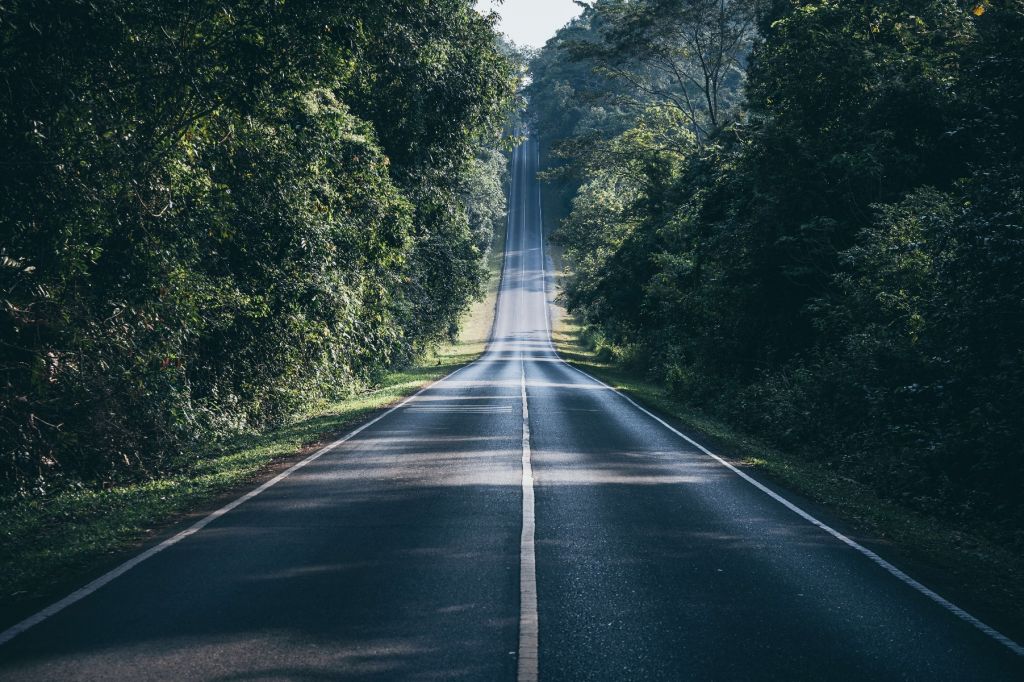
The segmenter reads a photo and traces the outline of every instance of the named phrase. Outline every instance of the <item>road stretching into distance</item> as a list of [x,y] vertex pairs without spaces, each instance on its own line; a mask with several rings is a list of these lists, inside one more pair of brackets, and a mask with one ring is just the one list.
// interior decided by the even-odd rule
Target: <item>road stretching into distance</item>
[[36,616],[0,635],[0,679],[65,679],[650,680],[817,679],[1023,680],[1022,649],[866,550],[720,460],[611,389],[559,360],[549,341],[549,277],[541,229],[536,144],[529,141],[515,151],[504,271],[492,340],[485,355],[257,489]]

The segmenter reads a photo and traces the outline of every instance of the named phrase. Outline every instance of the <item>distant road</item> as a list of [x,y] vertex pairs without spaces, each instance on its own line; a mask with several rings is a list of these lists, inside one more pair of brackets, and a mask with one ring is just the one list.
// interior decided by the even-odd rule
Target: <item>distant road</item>
[[0,679],[125,679],[596,680],[1023,680],[1024,662],[1013,646],[890,566],[829,532],[694,445],[628,400],[559,360],[549,344],[546,265],[540,228],[536,145],[529,141],[515,152],[505,268],[492,344],[483,358],[443,380],[244,502],[65,606],[0,646]]

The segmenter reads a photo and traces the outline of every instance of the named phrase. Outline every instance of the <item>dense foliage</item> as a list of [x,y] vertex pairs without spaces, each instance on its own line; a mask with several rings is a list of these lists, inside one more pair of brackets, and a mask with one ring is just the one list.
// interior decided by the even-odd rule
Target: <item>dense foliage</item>
[[[690,23],[691,33],[737,31],[751,11],[756,30],[721,82],[728,92],[713,123],[708,106],[695,114],[685,109],[684,85],[650,73],[651,42],[635,38],[638,32],[672,33],[664,23],[690,18],[643,19],[658,0],[598,0],[551,41],[534,61],[531,108],[548,154],[546,175],[567,201],[557,235],[572,269],[566,285],[566,303],[625,357],[667,380],[676,394],[802,455],[828,464],[894,498],[944,516],[983,518],[1011,543],[1024,544],[1024,399],[1024,1],[958,2],[954,0],[769,2],[737,9],[727,22]],[[703,64],[706,56],[681,44],[679,54]]]
[[503,212],[501,129],[514,102],[518,68],[494,34],[494,17],[479,15],[468,0],[285,2],[241,0],[158,3],[129,0],[13,0],[0,7],[0,474],[9,487],[40,490],[59,481],[107,481],[154,473],[174,463],[190,444],[217,434],[274,424],[316,399],[345,394],[384,368],[406,362],[452,332],[467,302],[479,293],[491,227]]

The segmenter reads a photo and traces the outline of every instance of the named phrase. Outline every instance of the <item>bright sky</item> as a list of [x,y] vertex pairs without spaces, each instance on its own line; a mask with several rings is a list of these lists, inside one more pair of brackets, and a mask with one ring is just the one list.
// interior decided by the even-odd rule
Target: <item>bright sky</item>
[[582,9],[570,0],[503,0],[477,0],[477,8],[483,11],[494,9],[503,17],[498,27],[518,45],[529,45],[540,48],[556,31],[570,20],[581,13]]

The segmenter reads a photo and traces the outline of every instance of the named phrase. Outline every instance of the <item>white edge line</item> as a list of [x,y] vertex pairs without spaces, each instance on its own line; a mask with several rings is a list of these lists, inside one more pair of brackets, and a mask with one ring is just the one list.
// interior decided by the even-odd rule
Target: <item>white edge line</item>
[[[496,301],[495,316],[485,351],[481,356],[441,378],[427,385],[381,414],[325,446],[249,492],[213,512],[186,529],[137,555],[54,603],[0,632],[0,647],[26,631],[48,619],[95,592],[140,564],[201,530],[214,521],[288,477],[412,401],[420,395],[484,359],[487,355],[493,340],[494,326],[497,319],[497,305]],[[499,287],[499,301],[501,283],[506,277],[508,236],[506,232],[506,254],[503,258]],[[507,217],[511,220],[511,208]]]
[[406,405],[426,391],[432,389],[483,359],[482,354],[480,357],[422,388],[386,411],[308,456],[254,489],[208,515],[191,526],[125,562],[65,597],[8,628],[0,633],[0,646],[93,593],[145,561],[196,533],[214,521],[273,486]]
[[[546,259],[544,252],[543,222],[541,223],[542,279],[544,283],[545,311],[544,316],[549,346],[561,363],[592,381],[613,392],[645,414],[771,498],[813,525],[819,528],[858,552],[890,574],[916,591],[1007,648],[1018,656],[1024,656],[1024,647],[910,576],[874,552],[826,524],[684,434],[619,390],[562,359],[552,341],[548,313]],[[540,211],[540,192],[538,192],[538,211]]]

